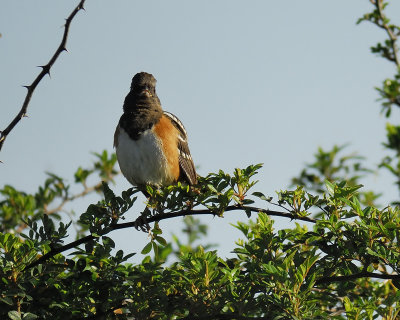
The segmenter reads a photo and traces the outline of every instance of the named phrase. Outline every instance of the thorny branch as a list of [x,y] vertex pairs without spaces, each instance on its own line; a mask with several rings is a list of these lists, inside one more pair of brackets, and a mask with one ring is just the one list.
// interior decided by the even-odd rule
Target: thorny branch
[[19,122],[22,118],[27,116],[27,111],[29,103],[34,92],[39,83],[43,79],[46,74],[50,75],[50,70],[60,55],[63,51],[67,51],[66,47],[70,26],[72,21],[76,15],[80,10],[84,10],[84,4],[86,0],[81,0],[68,17],[65,24],[63,36],[60,44],[54,54],[46,65],[40,66],[42,70],[32,83],[33,84],[25,86],[27,89],[27,93],[24,101],[20,111],[6,128],[2,131],[0,131],[0,152],[6,139],[9,134]]

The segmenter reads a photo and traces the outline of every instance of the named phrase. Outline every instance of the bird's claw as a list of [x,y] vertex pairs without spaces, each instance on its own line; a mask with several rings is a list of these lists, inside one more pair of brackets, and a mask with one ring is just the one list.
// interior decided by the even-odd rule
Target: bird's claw
[[150,226],[148,223],[146,215],[141,214],[135,221],[134,226],[139,232],[139,230],[147,233],[150,232]]

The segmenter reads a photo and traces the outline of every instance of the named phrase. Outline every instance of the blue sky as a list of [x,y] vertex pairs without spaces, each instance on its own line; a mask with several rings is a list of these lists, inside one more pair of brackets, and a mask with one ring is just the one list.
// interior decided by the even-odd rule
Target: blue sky
[[[318,146],[329,148],[335,144],[349,143],[348,152],[356,151],[368,158],[367,164],[374,166],[382,158],[385,120],[381,114],[377,94],[372,88],[393,74],[393,65],[370,54],[369,47],[385,37],[383,31],[366,22],[356,27],[357,19],[372,8],[368,0],[310,1],[225,0],[215,1],[88,1],[85,12],[80,12],[73,22],[67,46],[69,53],[63,53],[52,70],[51,79],[45,78],[35,92],[28,110],[29,118],[24,119],[9,136],[0,155],[0,181],[32,193],[45,178],[45,171],[52,171],[73,182],[73,173],[78,166],[89,166],[94,157],[90,154],[105,149],[112,151],[113,133],[122,111],[122,104],[132,77],[137,71],[151,72],[158,80],[157,91],[164,108],[181,118],[188,132],[192,155],[201,175],[221,169],[230,172],[235,168],[262,162],[264,166],[258,177],[260,181],[256,189],[272,196],[276,190],[287,188],[292,177],[300,172],[305,163],[312,161]],[[19,110],[26,92],[22,85],[30,84],[40,70],[36,66],[46,64],[61,40],[63,19],[67,17],[78,1],[3,1],[0,5],[0,128],[4,128]],[[246,218],[244,214],[228,213],[225,219],[207,217],[202,220],[210,226],[208,241],[220,244],[221,256],[228,255],[240,234],[229,224]],[[125,251],[139,251],[147,236],[132,230],[121,230],[111,235]],[[398,195],[390,175],[380,174],[365,180],[367,188],[386,192],[386,202]],[[387,14],[399,22],[400,2],[391,1]],[[162,223],[166,236],[179,230],[176,221]],[[117,192],[127,189],[130,184],[120,177],[113,188]],[[72,208],[79,214],[94,198],[88,198]],[[277,219],[277,227],[291,226],[291,221]],[[133,219],[138,215],[133,209],[128,216]],[[396,109],[392,117],[395,122],[399,115]]]

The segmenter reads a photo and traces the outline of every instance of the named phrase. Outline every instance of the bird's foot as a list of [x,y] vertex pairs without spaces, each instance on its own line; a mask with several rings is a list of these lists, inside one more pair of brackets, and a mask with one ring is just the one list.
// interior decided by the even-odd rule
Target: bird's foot
[[135,221],[134,223],[134,227],[139,231],[143,231],[144,232],[149,233],[151,228],[147,220],[147,216],[145,212],[139,216]]

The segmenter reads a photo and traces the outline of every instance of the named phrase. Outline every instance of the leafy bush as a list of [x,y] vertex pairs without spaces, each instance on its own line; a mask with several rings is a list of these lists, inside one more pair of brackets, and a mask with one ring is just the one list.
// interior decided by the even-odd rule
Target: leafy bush
[[[262,194],[254,180],[261,165],[252,165],[229,174],[221,170],[200,178],[198,185],[191,187],[179,183],[160,189],[147,186],[148,200],[137,221],[125,222],[124,216],[140,195],[139,189],[131,188],[116,196],[109,186],[117,173],[115,166],[116,158],[105,151],[97,155],[92,168],[77,168],[74,182],[82,187],[81,193],[73,194],[63,178],[51,173],[35,194],[28,194],[7,184],[0,189],[0,319],[279,319],[399,319],[400,305],[400,213],[397,205],[378,208],[374,204],[379,195],[364,189],[360,182],[362,176],[370,174],[371,170],[364,167],[362,158],[353,154],[342,155],[343,147],[334,146],[332,150],[319,149],[314,161],[293,179],[293,189],[279,191],[275,197]],[[392,24],[383,12],[387,4],[380,0],[372,0],[373,10],[358,21],[370,21],[385,31],[388,39],[371,48],[373,52],[397,65],[393,79],[386,79],[378,90],[385,115],[389,117],[394,106],[400,106],[399,75],[400,69],[397,45],[400,28]],[[242,211],[244,220],[235,226],[244,236],[236,242],[233,259],[220,258],[211,244],[194,245],[196,240],[203,241],[208,229],[195,215],[214,215],[222,217],[233,211]],[[120,229],[151,225],[149,242],[142,248],[136,248],[145,258],[135,265],[128,260],[136,253],[125,253],[117,248],[112,238],[113,232]],[[400,131],[397,125],[387,124],[387,152],[377,170],[384,168],[393,174],[398,188],[400,172]],[[89,205],[79,218],[65,224],[61,218],[66,204],[93,192],[101,193],[101,201]],[[175,236],[170,243],[164,238],[157,222],[184,216],[184,232],[188,237],[186,243]],[[274,215],[295,222],[294,228],[274,229]],[[77,231],[77,239],[73,242],[69,236],[72,224]],[[87,178],[96,176],[97,182],[89,187]],[[0,149],[9,131],[0,135]],[[82,9],[83,0],[72,14]],[[66,250],[76,250],[66,257]],[[55,60],[44,71],[48,71]]]

